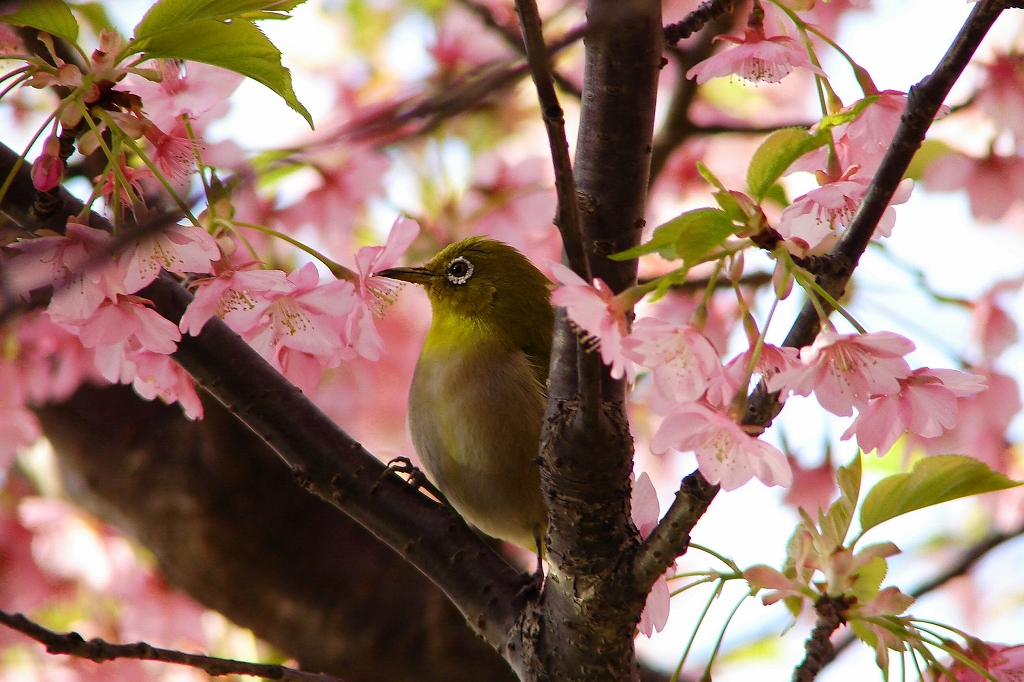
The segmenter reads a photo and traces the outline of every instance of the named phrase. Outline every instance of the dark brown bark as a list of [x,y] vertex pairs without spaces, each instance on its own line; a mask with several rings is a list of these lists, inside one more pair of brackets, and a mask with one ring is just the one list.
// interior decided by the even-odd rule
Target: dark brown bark
[[[584,353],[563,316],[558,317],[549,391],[549,402],[541,449],[543,486],[550,513],[548,541],[549,575],[540,602],[524,615],[521,639],[524,666],[517,669],[523,679],[628,680],[638,676],[632,637],[648,591],[630,578],[631,556],[639,540],[631,524],[629,505],[633,447],[624,410],[625,381],[612,380],[592,349]],[[657,0],[591,0],[587,9],[586,61],[581,116],[574,169],[584,242],[591,273],[619,292],[635,282],[636,262],[614,262],[606,257],[639,243],[644,220],[658,76],[663,50],[660,4]]]
[[348,516],[297,486],[286,463],[212,399],[205,399],[206,419],[197,423],[184,420],[179,407],[143,401],[127,386],[83,387],[70,401],[38,410],[43,427],[60,454],[67,489],[75,500],[134,535],[153,552],[171,582],[297,659],[304,669],[334,673],[351,682],[362,680],[514,680],[509,667],[494,650],[468,628],[463,616],[433,584]]

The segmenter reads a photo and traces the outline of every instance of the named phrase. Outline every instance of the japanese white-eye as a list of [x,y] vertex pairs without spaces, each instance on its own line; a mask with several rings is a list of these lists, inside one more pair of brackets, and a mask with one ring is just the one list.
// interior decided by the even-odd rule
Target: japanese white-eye
[[554,319],[550,299],[551,283],[523,254],[502,242],[473,236],[446,247],[422,267],[387,268],[378,275],[423,285],[432,306],[432,322],[417,364],[410,391],[408,421],[413,442],[427,475],[460,514],[486,534],[535,550],[546,529],[547,513],[541,492],[538,459]]

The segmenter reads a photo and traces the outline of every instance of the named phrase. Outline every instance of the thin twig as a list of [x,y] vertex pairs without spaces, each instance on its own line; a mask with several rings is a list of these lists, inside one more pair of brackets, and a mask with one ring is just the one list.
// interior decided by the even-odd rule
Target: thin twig
[[[468,623],[496,649],[503,648],[520,606],[514,602],[521,587],[520,575],[457,516],[393,474],[380,480],[386,466],[324,414],[219,318],[213,317],[197,336],[184,335],[171,358],[275,451],[289,465],[299,483],[367,528],[441,588],[466,618]],[[193,297],[171,276],[165,273],[138,293],[151,301],[156,311],[177,325]],[[12,218],[23,217],[29,225],[32,191],[9,193],[0,204],[0,209]],[[85,212],[81,202],[61,189],[64,208],[53,221],[62,227],[70,216]],[[0,143],[0,178],[12,170],[19,155]],[[22,164],[11,187],[31,187],[30,170]],[[113,233],[113,227],[104,217],[89,211],[89,225]]]
[[[710,286],[716,289],[732,288],[736,284],[742,287],[750,287],[759,288],[772,282],[772,272],[754,272],[743,276],[737,283],[725,277],[719,277],[712,282],[710,278],[703,278],[690,280],[670,285],[669,290],[673,292],[688,293],[696,293],[703,292]],[[639,285],[650,283],[653,280],[646,278],[641,278],[637,280]]]
[[[958,561],[936,576],[908,593],[916,599],[945,585],[955,578],[965,575],[980,561],[993,550],[1007,542],[1024,536],[1024,525],[1010,532],[994,534],[986,538],[969,548]],[[823,660],[822,665],[827,665],[836,659],[838,655],[856,641],[856,637],[851,634],[847,634],[835,645],[829,655]]]
[[719,17],[732,11],[734,4],[734,0],[709,0],[700,5],[697,9],[691,12],[681,21],[665,26],[664,30],[666,45],[675,45],[681,40],[685,39]]
[[[157,235],[177,224],[184,216],[179,210],[171,212],[153,211],[143,216],[142,222],[124,225],[118,233],[99,251],[66,272],[64,281],[57,289],[73,285],[79,276],[93,271],[106,265],[127,246],[149,236]],[[21,282],[23,290],[14,290],[0,271],[0,329],[15,316],[48,304],[55,290],[49,281],[37,281]]]
[[850,601],[845,597],[841,596],[837,598],[823,596],[815,604],[815,609],[818,615],[816,624],[805,644],[805,657],[801,663],[794,671],[793,682],[812,682],[823,667],[825,660],[831,655],[833,648],[830,637],[846,620],[845,615],[850,606]]
[[535,0],[516,0],[516,7],[519,18],[531,74],[535,84],[552,155],[558,204],[556,223],[561,233],[563,244],[569,264],[575,272],[589,282],[592,276],[584,243],[582,226],[576,188],[565,130],[564,116],[552,80],[550,59],[541,28],[541,20]]
[[[1002,0],[985,0],[975,6],[956,38],[933,72],[911,88],[905,112],[894,137],[847,232],[830,254],[837,259],[847,259],[850,264],[849,272],[837,278],[818,277],[818,283],[836,298],[840,297],[872,234],[944,99],[996,19],[1006,6]],[[686,549],[690,531],[710,502],[706,489],[707,481],[696,471],[685,478],[676,499],[659,524],[643,543],[634,564],[637,580],[650,585]],[[766,426],[778,414],[778,394],[769,394],[761,383],[749,399],[744,424]],[[784,342],[786,346],[801,347],[812,343],[820,328],[820,318],[814,305],[809,301],[798,316]],[[699,494],[688,500],[688,489],[696,490]]]
[[[500,35],[508,45],[524,56],[526,51],[521,35],[512,28],[498,21],[490,7],[474,0],[455,0],[461,5],[476,16],[484,25]],[[554,80],[560,89],[578,99],[582,96],[579,86],[573,83],[556,69],[552,68],[551,73]]]
[[[872,235],[944,100],[975,52],[991,26],[1006,6],[1002,0],[985,0],[974,7],[957,36],[933,72],[910,89],[905,112],[898,128],[847,231],[830,253],[834,257],[847,258],[854,268],[870,242]],[[798,347],[810,344],[820,330],[820,319],[812,303],[808,300],[787,336],[784,345]],[[836,299],[841,296],[852,273],[852,267],[850,273],[834,279],[820,277],[818,283]]]
[[[493,62],[482,65],[435,92],[420,92],[382,107],[375,107],[364,113],[359,113],[353,118],[340,125],[336,133],[327,135],[324,142],[333,142],[352,139],[373,141],[379,144],[390,144],[406,138],[431,132],[446,120],[480,105],[489,96],[514,83],[529,72],[529,65],[518,59],[511,63]],[[547,45],[549,54],[554,55],[580,40],[586,31],[586,23],[573,27]],[[301,146],[289,150],[295,152],[303,151]]]
[[248,675],[286,682],[343,682],[340,678],[328,674],[306,672],[275,664],[261,664],[214,657],[155,647],[143,642],[116,644],[97,638],[86,641],[78,632],[57,633],[38,624],[19,613],[13,614],[0,610],[0,622],[44,645],[49,654],[62,654],[93,661],[97,663],[118,659],[152,660],[187,666],[201,670],[212,676],[236,675]]

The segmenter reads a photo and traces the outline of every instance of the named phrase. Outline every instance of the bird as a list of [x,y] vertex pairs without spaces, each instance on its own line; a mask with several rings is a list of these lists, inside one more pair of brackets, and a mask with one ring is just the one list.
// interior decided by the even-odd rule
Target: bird
[[554,323],[550,280],[519,251],[500,241],[482,237],[470,237],[447,246],[421,267],[394,267],[375,274],[423,286],[432,307],[432,321],[414,372],[408,402],[408,430],[425,473],[459,514],[485,534],[539,552],[547,525],[547,512],[540,486],[539,445],[546,403],[546,389]]

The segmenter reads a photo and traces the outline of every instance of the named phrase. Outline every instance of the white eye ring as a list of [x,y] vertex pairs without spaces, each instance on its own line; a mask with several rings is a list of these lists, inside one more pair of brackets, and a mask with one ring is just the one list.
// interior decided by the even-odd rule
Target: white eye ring
[[[474,272],[474,267],[472,263],[462,256],[458,256],[448,263],[446,270],[446,276],[449,281],[454,284],[459,285],[466,283],[472,276]],[[456,266],[461,264],[465,268],[457,268]],[[456,272],[459,270],[465,270],[462,272]]]

